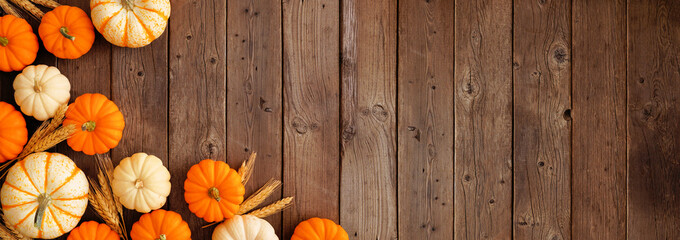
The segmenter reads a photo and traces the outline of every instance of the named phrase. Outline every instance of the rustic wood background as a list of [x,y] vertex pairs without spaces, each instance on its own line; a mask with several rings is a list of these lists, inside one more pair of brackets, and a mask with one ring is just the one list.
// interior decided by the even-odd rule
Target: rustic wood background
[[[173,0],[170,24],[164,35],[147,47],[134,50],[112,46],[99,36],[91,52],[77,60],[59,60],[42,50],[38,62],[56,66],[71,80],[73,97],[90,92],[104,93],[118,104],[126,118],[127,127],[120,145],[110,153],[115,162],[140,150],[161,157],[171,170],[173,189],[166,208],[180,212],[193,229],[193,239],[210,239],[212,228],[200,229],[205,223],[190,213],[183,198],[183,182],[190,166],[206,158],[224,160],[236,167],[253,151],[259,152],[254,179],[247,188],[250,193],[271,178],[281,179],[285,186],[275,197],[295,196],[295,206],[267,219],[286,240],[300,221],[317,216],[339,221],[354,239],[680,239],[680,1],[648,0],[478,0]],[[72,157],[89,174],[95,173],[93,158],[70,150],[63,144],[56,150]],[[12,81],[16,73],[0,75],[0,99],[13,103]],[[60,2],[90,9],[86,0],[61,0]],[[128,226],[140,216],[128,211]],[[90,211],[84,219],[97,219]]]

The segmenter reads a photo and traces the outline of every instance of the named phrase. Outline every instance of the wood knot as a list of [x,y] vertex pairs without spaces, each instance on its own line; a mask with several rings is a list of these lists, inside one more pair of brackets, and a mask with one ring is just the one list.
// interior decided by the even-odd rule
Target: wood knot
[[343,140],[347,142],[351,141],[354,137],[356,135],[356,131],[354,127],[355,126],[350,125],[343,127],[342,138]]
[[295,117],[292,122],[292,126],[298,134],[305,134],[308,130],[307,124],[300,118],[299,117]]
[[208,156],[210,158],[214,156],[218,153],[220,152],[218,146],[213,139],[208,139],[204,141],[203,141],[200,146],[201,146],[201,151],[204,156]]
[[554,57],[558,64],[559,62],[560,64],[566,62],[568,58],[567,57],[567,53],[565,49],[560,47],[554,50]]
[[658,110],[658,103],[653,101],[645,104],[641,111],[642,115],[642,119],[645,121],[650,121],[657,118],[658,117],[660,113]]
[[410,131],[415,132],[414,138],[418,141],[420,141],[420,130],[417,128],[413,126],[408,126],[407,130],[408,129]]
[[563,113],[563,117],[566,121],[570,121],[572,120],[571,109],[566,109]]
[[512,64],[513,69],[517,70],[520,69],[520,65],[517,61],[513,61]]
[[271,113],[273,110],[269,107],[267,106],[267,102],[264,98],[260,97],[259,102],[259,108],[265,112]]
[[388,113],[382,105],[377,104],[373,106],[372,111],[373,116],[378,120],[382,122],[386,121],[388,117],[389,114]]

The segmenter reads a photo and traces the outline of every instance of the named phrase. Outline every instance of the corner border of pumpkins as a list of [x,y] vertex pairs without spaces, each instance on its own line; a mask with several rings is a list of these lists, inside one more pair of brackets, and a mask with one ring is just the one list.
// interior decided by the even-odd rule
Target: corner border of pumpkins
[[[6,14],[0,18],[0,72],[23,71],[16,76],[13,84],[15,100],[20,109],[16,110],[13,105],[0,101],[0,173],[5,179],[0,190],[1,211],[0,238],[14,240],[38,238],[53,239],[68,233],[68,240],[120,239],[145,240],[191,240],[191,232],[188,225],[177,212],[162,209],[171,191],[170,173],[158,157],[144,153],[137,153],[121,160],[115,168],[107,152],[118,145],[125,127],[124,117],[115,103],[100,93],[87,93],[78,97],[69,105],[71,83],[55,66],[31,65],[37,57],[40,43],[31,26],[24,18],[26,13],[40,22],[38,34],[46,50],[58,58],[76,59],[89,52],[95,40],[94,28],[109,42],[117,46],[135,48],[147,46],[165,31],[171,9],[170,0],[139,1],[135,0],[89,0],[92,19],[79,7],[61,5],[53,0],[9,0],[25,12],[18,10],[6,0],[0,0],[0,6]],[[245,187],[251,176],[256,156],[254,152],[236,171],[225,162],[206,159],[190,167],[184,185],[184,197],[191,212],[208,223],[205,227],[219,224],[212,233],[212,240],[278,240],[273,227],[263,218],[277,213],[292,205],[293,197],[288,197],[256,210],[282,183],[273,178],[244,201]],[[312,218],[297,224],[291,240],[348,240],[348,235],[342,227],[329,219]],[[97,176],[86,176],[69,157],[62,154],[45,152],[64,140],[71,149],[94,157],[98,167]],[[124,224],[123,207],[143,214],[128,233]],[[23,114],[43,122],[29,139],[26,123]],[[89,205],[104,223],[89,221],[80,223],[81,218]],[[34,3],[53,9],[45,14]]]

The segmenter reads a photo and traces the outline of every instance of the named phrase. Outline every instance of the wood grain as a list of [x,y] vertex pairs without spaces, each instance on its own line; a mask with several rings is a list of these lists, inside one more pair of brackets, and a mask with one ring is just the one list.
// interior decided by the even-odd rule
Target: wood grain
[[680,239],[680,157],[680,107],[680,44],[680,6],[675,1],[651,0],[628,0],[628,42],[627,89],[628,102],[627,106],[628,126],[628,195],[627,239]]
[[283,74],[284,118],[283,123],[284,131],[283,154],[283,191],[285,196],[295,196],[294,206],[283,213],[283,239],[289,239],[296,225],[300,222],[312,217],[321,217],[331,219],[337,223],[340,219],[339,200],[340,161],[339,154],[339,92],[340,88],[339,71],[339,1],[323,0],[318,1],[302,0],[284,0],[283,4]]
[[626,219],[626,120],[625,71],[626,65],[625,38],[626,34],[625,23],[625,1],[592,1],[578,0],[573,2],[572,73],[573,134],[572,153],[572,239],[624,239],[626,231],[625,225]]
[[353,239],[397,239],[397,203],[396,114],[397,60],[397,2],[392,0],[369,1],[342,0],[342,73],[341,150],[342,164],[340,210],[340,223]]
[[192,229],[192,239],[211,239],[212,228],[200,228],[207,223],[190,212],[183,196],[183,187],[187,172],[191,166],[206,158],[226,161],[226,72],[226,0],[195,0],[189,1],[177,0],[172,1],[173,13],[170,19],[169,38],[169,100],[169,163],[172,177],[171,181],[173,188],[169,198],[168,208],[179,213]]
[[[166,167],[168,167],[168,62],[167,28],[166,33],[146,47],[137,49],[113,47],[111,51],[112,62],[111,99],[118,105],[126,120],[126,125],[121,142],[111,153],[111,158],[116,166],[120,160],[140,152],[156,156],[161,159]],[[128,231],[139,218],[141,214],[134,210],[125,210],[125,221]]]
[[571,151],[571,10],[570,1],[566,0],[549,1],[517,0],[514,4],[513,49],[513,170],[513,237],[519,239],[571,239],[571,200]]
[[403,0],[399,2],[398,101],[398,191],[399,239],[452,239],[454,235],[453,222],[453,181],[454,177],[453,150],[453,100],[454,87],[453,83],[454,37],[454,1],[442,0],[423,1],[419,0]]
[[512,58],[512,3],[507,0],[497,0],[484,2],[456,1],[456,31],[455,86],[455,219],[456,239],[510,239],[512,234],[512,70],[511,66]]
[[[227,11],[227,21],[230,25],[227,29],[227,83],[227,157],[229,165],[237,168],[253,151],[258,153],[254,172],[250,181],[246,186],[248,196],[271,179],[281,179],[282,175],[282,95],[282,60],[281,23],[281,1],[272,1],[250,0],[248,1],[228,1]],[[273,225],[280,236],[281,230],[281,221],[282,215],[278,214],[265,219]],[[263,206],[281,198],[281,192],[277,190]]]

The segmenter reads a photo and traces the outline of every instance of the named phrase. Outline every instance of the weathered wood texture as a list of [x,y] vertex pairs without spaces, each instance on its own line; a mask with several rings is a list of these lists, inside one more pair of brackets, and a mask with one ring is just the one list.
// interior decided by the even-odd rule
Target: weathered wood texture
[[398,96],[397,100],[398,164],[398,195],[399,239],[453,239],[453,182],[454,178],[453,151],[453,95],[454,91],[453,80],[454,5],[453,1],[443,0],[424,1],[420,0],[401,0],[399,4]]
[[356,0],[342,1],[342,53],[341,142],[342,172],[340,185],[341,189],[340,207],[341,211],[340,220],[352,239],[397,239],[397,208],[396,115],[397,17],[397,2],[389,0],[368,1]]
[[513,48],[513,154],[514,161],[513,168],[513,225],[514,239],[570,239],[571,233],[570,219],[571,195],[570,183],[571,179],[571,56],[571,6],[568,0],[545,1],[515,0],[514,5]]
[[633,0],[628,2],[628,51],[627,80],[628,100],[627,109],[628,123],[628,168],[627,211],[628,215],[627,235],[628,239],[680,239],[680,143],[680,44],[680,4],[676,1],[651,0],[653,1]]
[[[329,218],[343,225],[352,239],[680,239],[680,121],[680,3],[668,0],[481,0],[477,1],[449,0],[172,0],[172,13],[167,31],[149,46],[136,49],[120,48],[107,43],[99,33],[91,51],[77,60],[58,59],[41,48],[37,62],[57,66],[72,82],[72,100],[85,93],[102,93],[116,102],[125,116],[127,124],[121,144],[110,152],[114,163],[139,151],[159,156],[171,170],[173,188],[165,208],[179,212],[192,228],[192,239],[211,239],[213,227],[201,228],[207,223],[192,214],[183,198],[183,184],[189,167],[206,158],[226,161],[235,169],[252,152],[258,153],[254,176],[247,188],[248,195],[271,178],[283,180],[285,186],[266,202],[295,195],[294,207],[267,218],[282,239],[289,239],[298,223],[312,217]],[[53,150],[69,155],[90,176],[97,174],[93,157],[72,151],[65,143]],[[14,104],[12,83],[17,72],[0,74],[0,100]],[[58,0],[89,11],[89,1]],[[139,218],[140,213],[126,211],[128,228]],[[33,117],[26,117],[31,132],[40,124]],[[90,208],[82,220],[99,220]],[[29,20],[36,31],[39,22]]]
[[[254,172],[251,179],[246,187],[246,194],[250,195],[270,179],[281,179],[282,175],[282,54],[281,29],[281,1],[265,0],[252,0],[250,1],[228,1],[227,11],[227,67],[227,162],[233,168],[237,168],[253,151],[258,153]],[[272,224],[279,234],[281,233],[281,215],[274,215],[266,219]],[[270,203],[281,198],[281,191],[277,191],[262,205]]]
[[502,0],[479,2],[459,0],[456,4],[455,35],[455,166],[455,239],[510,239],[512,235],[512,198],[513,194],[512,179],[512,79],[512,1]]
[[283,119],[284,136],[283,147],[283,191],[286,196],[295,196],[294,205],[283,213],[283,239],[289,239],[296,225],[300,222],[312,217],[322,216],[337,222],[340,220],[339,196],[340,168],[339,145],[340,99],[339,30],[339,1],[327,0],[314,1],[294,0],[282,1],[283,27],[283,104],[284,108]]
[[168,200],[168,208],[181,214],[192,230],[192,239],[211,239],[213,228],[201,228],[206,222],[192,214],[184,200],[183,189],[186,174],[190,167],[204,159],[226,161],[226,60],[226,0],[196,0],[190,1],[176,0],[171,2],[174,10],[170,18],[168,59],[169,63],[169,122],[169,159],[173,189]]
[[625,2],[621,0],[613,1],[597,1],[575,0],[573,4],[572,69],[572,124],[573,128],[572,155],[572,239],[624,239],[626,234],[626,112],[626,87]]

